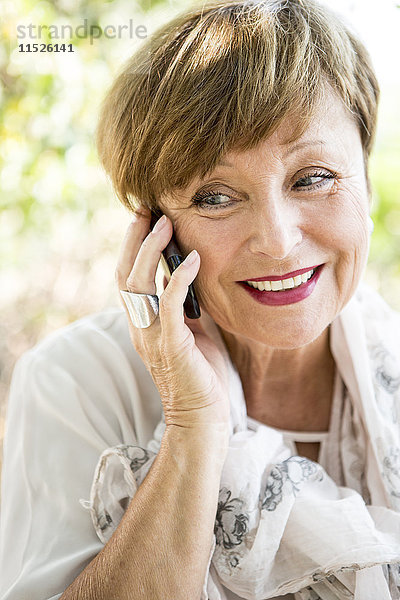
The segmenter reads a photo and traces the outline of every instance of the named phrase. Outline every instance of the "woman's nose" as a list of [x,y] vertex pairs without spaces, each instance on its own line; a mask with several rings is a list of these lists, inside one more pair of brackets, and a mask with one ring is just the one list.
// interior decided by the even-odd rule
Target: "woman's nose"
[[286,202],[267,202],[264,207],[254,215],[254,219],[251,228],[251,235],[249,239],[249,248],[254,253],[258,253],[265,254],[277,260],[283,259],[289,255],[297,244],[302,240],[302,232],[300,226],[300,217],[297,206],[289,205],[290,199]]

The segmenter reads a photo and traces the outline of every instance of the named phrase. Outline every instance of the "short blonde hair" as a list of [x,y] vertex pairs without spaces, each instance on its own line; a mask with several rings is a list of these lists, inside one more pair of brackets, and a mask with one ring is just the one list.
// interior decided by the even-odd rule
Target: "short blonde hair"
[[291,139],[295,140],[304,133],[323,94],[324,84],[329,83],[352,113],[359,126],[369,193],[368,163],[376,128],[379,87],[367,50],[345,22],[328,8],[310,0],[275,0],[231,1],[218,0],[187,10],[157,30],[129,60],[105,97],[99,119],[97,143],[100,160],[111,180],[118,197],[129,208],[135,210],[141,206],[155,208],[163,195],[185,187],[197,176],[202,177],[211,172],[223,154],[229,151],[250,149],[274,132],[287,115],[296,114],[296,128]]

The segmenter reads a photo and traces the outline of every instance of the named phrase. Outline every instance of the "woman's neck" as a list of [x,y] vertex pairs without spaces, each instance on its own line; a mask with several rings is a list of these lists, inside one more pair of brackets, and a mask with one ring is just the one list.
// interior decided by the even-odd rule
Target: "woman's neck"
[[232,360],[241,378],[248,415],[272,427],[289,430],[312,431],[324,431],[329,428],[329,424],[335,369],[334,359],[330,351],[328,328],[314,341],[304,347],[288,350],[276,349],[245,339],[239,339],[231,333],[220,330]]

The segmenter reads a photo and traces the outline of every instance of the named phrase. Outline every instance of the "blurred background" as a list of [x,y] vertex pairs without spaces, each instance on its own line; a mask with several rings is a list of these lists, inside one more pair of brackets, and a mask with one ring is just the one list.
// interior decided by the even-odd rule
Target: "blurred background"
[[[100,101],[122,62],[161,24],[185,8],[186,0],[111,0],[105,3],[94,0],[2,0],[0,6],[0,309],[0,445],[3,437],[8,387],[15,362],[21,354],[49,333],[85,315],[120,303],[114,284],[114,271],[120,245],[130,219],[128,211],[119,205],[98,163],[94,145],[94,133]],[[400,310],[400,40],[400,7],[393,0],[336,0],[335,9],[346,17],[369,49],[382,89],[377,138],[370,166],[374,195],[372,215],[375,225],[365,279],[396,309]],[[18,44],[34,43],[73,44],[73,52],[22,52]],[[65,39],[50,39],[48,29],[39,30],[38,25],[64,27]],[[109,33],[98,36],[100,29]],[[68,26],[74,30],[70,39]]]

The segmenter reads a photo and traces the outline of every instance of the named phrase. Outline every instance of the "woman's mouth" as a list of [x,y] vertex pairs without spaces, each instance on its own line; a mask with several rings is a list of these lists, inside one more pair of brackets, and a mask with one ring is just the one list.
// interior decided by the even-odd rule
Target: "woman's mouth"
[[314,289],[324,265],[323,264],[318,266],[293,277],[279,280],[265,280],[261,281],[247,280],[240,283],[249,294],[259,303],[271,305],[277,305],[290,304],[302,300],[310,295]]
[[293,277],[281,280],[269,281],[270,280],[260,281],[253,281],[249,280],[245,282],[252,287],[261,291],[279,291],[283,290],[296,288],[305,283],[310,279],[316,270],[316,267],[300,275]]

